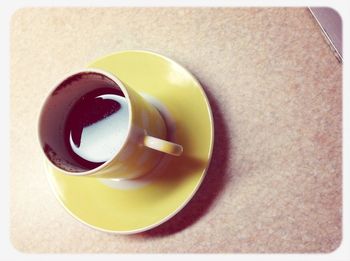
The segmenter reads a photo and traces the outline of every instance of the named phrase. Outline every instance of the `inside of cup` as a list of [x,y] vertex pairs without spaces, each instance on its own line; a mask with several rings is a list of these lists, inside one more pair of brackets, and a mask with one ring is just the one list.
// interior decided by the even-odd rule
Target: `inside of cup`
[[[122,140],[128,131],[128,127],[125,125],[129,116],[129,111],[124,93],[117,83],[102,73],[94,72],[79,72],[62,81],[48,96],[42,109],[39,121],[39,137],[42,148],[47,157],[54,165],[63,170],[76,173],[89,171],[98,167],[111,158],[118,149],[121,143],[117,140]],[[113,130],[116,128],[115,124],[120,124],[117,126],[118,131]]]

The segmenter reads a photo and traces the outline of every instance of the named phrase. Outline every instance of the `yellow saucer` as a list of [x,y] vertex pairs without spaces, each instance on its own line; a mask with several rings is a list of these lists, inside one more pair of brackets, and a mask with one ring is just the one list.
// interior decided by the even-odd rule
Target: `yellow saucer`
[[106,56],[91,63],[88,67],[101,69],[116,75],[118,78],[137,91],[156,100],[160,101],[166,108],[176,126],[171,139],[184,147],[184,153],[179,157],[166,155],[160,166],[152,173],[141,179],[129,181],[124,184],[114,180],[110,185],[108,180],[103,180],[91,177],[66,176],[46,162],[48,178],[55,194],[66,210],[80,221],[94,228],[104,231],[125,234],[138,233],[152,228],[168,220],[183,208],[193,196],[199,187],[204,177],[211,158],[213,143],[213,121],[210,106],[206,96],[201,86],[191,73],[172,60],[158,54],[146,51],[123,51]]

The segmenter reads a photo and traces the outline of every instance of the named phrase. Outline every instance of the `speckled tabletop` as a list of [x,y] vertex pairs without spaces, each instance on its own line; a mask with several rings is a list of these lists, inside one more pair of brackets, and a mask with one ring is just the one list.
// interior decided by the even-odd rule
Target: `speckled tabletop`
[[[11,150],[11,241],[18,250],[31,253],[74,252],[151,253],[186,252],[247,252],[251,253],[282,252],[329,252],[337,248],[341,241],[342,180],[341,159],[341,131],[342,67],[325,41],[317,25],[306,8],[223,9],[197,8],[170,8],[38,9],[27,8],[16,11],[11,20]],[[51,192],[44,173],[43,160],[37,138],[37,119],[41,103],[53,85],[66,74],[82,68],[90,61],[109,53],[126,49],[147,49],[171,57],[189,69],[202,83],[212,105],[216,131],[213,159],[204,182],[193,199],[181,212],[169,221],[150,231],[131,236],[112,235],[90,229],[73,218],[64,210]]]

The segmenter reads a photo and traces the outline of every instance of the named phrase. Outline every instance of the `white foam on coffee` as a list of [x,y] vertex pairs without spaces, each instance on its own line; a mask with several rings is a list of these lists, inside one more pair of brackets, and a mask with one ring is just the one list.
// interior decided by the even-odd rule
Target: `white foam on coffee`
[[78,147],[74,144],[71,132],[69,138],[70,144],[74,152],[81,157],[91,162],[104,162],[110,160],[121,148],[127,136],[128,132],[129,113],[128,104],[126,98],[121,96],[110,94],[106,94],[95,98],[99,98],[113,100],[117,102],[121,105],[120,109],[116,112],[101,120],[84,128],[82,132],[80,146]]

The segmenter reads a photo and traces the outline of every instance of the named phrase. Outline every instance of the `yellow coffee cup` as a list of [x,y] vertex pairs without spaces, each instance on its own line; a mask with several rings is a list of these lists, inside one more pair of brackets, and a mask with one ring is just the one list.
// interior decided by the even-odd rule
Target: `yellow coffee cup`
[[183,149],[181,145],[166,140],[167,136],[167,129],[163,118],[157,109],[134,90],[109,72],[95,69],[87,69],[75,73],[63,79],[47,97],[41,110],[38,129],[40,143],[46,157],[51,164],[65,174],[80,176],[91,176],[103,178],[109,178],[130,179],[139,177],[148,173],[158,164],[164,154],[169,154],[177,156],[181,155]]

